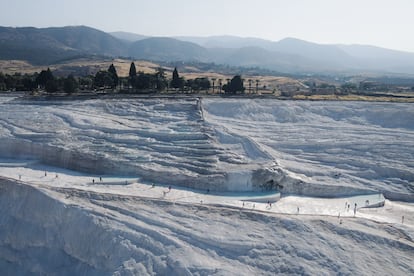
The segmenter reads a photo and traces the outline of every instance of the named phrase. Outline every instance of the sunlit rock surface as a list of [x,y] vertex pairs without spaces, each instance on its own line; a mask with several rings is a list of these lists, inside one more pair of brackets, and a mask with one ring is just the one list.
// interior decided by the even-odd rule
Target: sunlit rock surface
[[322,196],[342,195],[381,190],[389,198],[412,198],[414,175],[414,111],[409,104],[353,102],[320,102],[280,101],[264,99],[182,98],[131,98],[127,99],[98,99],[71,101],[2,100],[0,112],[0,154],[7,157],[26,157],[38,159],[42,162],[76,170],[104,174],[137,176],[150,181],[173,184],[202,189],[239,191],[264,190],[279,190],[286,193]]

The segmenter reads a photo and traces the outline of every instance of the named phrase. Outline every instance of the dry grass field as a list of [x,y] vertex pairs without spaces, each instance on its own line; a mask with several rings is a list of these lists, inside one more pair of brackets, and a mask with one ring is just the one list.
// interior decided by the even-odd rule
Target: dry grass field
[[[55,75],[64,76],[74,72],[78,71],[93,75],[100,70],[107,70],[112,63],[113,63],[120,77],[124,77],[128,76],[131,60],[123,59],[78,59],[47,66],[41,66],[33,65],[24,61],[12,60],[0,60],[0,72],[7,74],[16,74],[14,73],[30,74],[41,71],[49,67]],[[256,80],[259,80],[259,91],[263,90],[263,92],[277,90],[278,86],[287,84],[298,85],[301,83],[293,78],[270,76],[242,76],[245,80],[245,86],[248,90],[248,80],[252,79],[252,90],[256,89]],[[207,77],[211,80],[215,77],[215,86],[219,87],[219,81],[221,78],[223,86],[229,78],[230,80],[234,75],[227,75],[209,71],[201,71],[197,68],[193,66],[186,66],[182,68],[178,68],[180,75],[186,79],[191,79]],[[134,61],[137,71],[147,73],[153,73],[161,66],[156,63],[145,61]],[[174,68],[162,66],[166,71],[167,77],[170,78]],[[265,87],[268,89],[263,89]]]
[[300,100],[306,100],[327,101],[331,100],[342,101],[355,101],[388,102],[410,103],[414,103],[414,94],[403,97],[388,96],[380,96],[360,95],[351,94],[349,95],[310,95],[312,96],[298,95],[294,96],[293,99]]
[[25,61],[15,60],[0,60],[0,71],[4,74],[10,74],[12,75],[16,73],[29,74],[31,74],[36,72],[40,72],[41,68],[32,65]]
[[[106,70],[113,63],[117,70],[119,76],[123,77],[128,75],[131,62],[130,60],[118,59],[77,59],[77,60],[44,66],[33,65],[24,61],[14,60],[0,60],[0,72],[7,74],[16,74],[14,73],[31,74],[45,69],[48,67],[54,72],[58,74],[60,72],[75,71],[76,69],[81,70],[87,68],[87,71],[93,74],[100,70]],[[141,71],[147,73],[153,73],[159,66],[158,64],[145,61],[135,61],[137,71]]]
[[[11,60],[0,60],[0,71],[4,74],[13,74],[17,73],[26,74],[33,74],[49,67],[55,76],[66,76],[77,72],[83,75],[93,75],[100,70],[107,70],[113,63],[119,76],[124,77],[128,76],[131,62],[131,60],[123,59],[103,59],[83,58],[46,66],[33,65],[25,61]],[[256,93],[256,80],[258,80],[258,94],[269,94],[280,95],[280,88],[286,85],[300,87],[301,83],[297,80],[285,77],[269,76],[242,76],[244,79],[244,84],[246,88],[246,93]],[[180,76],[185,78],[186,80],[198,78],[208,78],[211,82],[215,78],[215,92],[219,92],[219,79],[223,85],[234,76],[210,71],[202,71],[198,68],[194,66],[185,66],[181,68],[178,68]],[[160,64],[147,61],[134,61],[137,71],[147,73],[155,73]],[[163,66],[168,78],[172,78],[172,72],[174,68]],[[249,86],[249,80],[251,80],[251,86]]]

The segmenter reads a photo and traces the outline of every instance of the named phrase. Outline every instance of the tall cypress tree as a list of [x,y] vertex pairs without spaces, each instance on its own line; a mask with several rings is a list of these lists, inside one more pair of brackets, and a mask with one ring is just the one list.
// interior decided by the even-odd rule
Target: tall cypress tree
[[137,75],[136,68],[134,62],[132,62],[130,66],[129,74],[129,78],[131,79],[136,77]]
[[170,84],[172,88],[182,88],[184,83],[183,79],[179,77],[178,71],[175,67],[172,76],[172,80]]
[[130,66],[129,75],[128,81],[130,86],[132,86],[134,89],[136,85],[137,75],[136,68],[134,62],[132,62]]
[[108,71],[111,75],[113,82],[112,88],[116,88],[118,84],[119,79],[115,68],[113,64],[112,63],[108,69]]

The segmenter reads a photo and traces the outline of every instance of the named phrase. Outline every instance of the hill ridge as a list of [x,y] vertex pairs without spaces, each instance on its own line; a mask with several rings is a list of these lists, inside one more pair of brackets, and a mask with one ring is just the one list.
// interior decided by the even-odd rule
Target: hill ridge
[[75,26],[39,28],[31,27],[0,27],[0,59],[7,60],[24,60],[34,64],[47,65],[58,61],[82,56],[127,57],[133,59],[138,59],[173,62],[178,61],[189,61],[208,62],[233,66],[247,66],[273,70],[285,73],[350,73],[373,72],[414,74],[414,53],[387,49],[375,46],[364,45],[320,44],[290,37],[277,41],[272,41],[258,38],[231,36],[189,37],[150,37],[124,32],[107,33],[84,25]]

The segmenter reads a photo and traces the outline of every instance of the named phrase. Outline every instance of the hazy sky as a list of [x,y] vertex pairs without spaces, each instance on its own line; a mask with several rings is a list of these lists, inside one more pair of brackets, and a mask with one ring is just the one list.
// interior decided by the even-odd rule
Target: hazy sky
[[289,36],[319,43],[367,44],[414,52],[414,39],[413,35],[414,19],[414,0],[246,0],[81,0],[0,0],[0,26],[32,26],[39,27],[77,25],[86,25],[105,31],[124,31],[147,35],[167,36],[186,35],[206,36],[211,35],[234,35],[246,37],[258,37],[277,41]]

